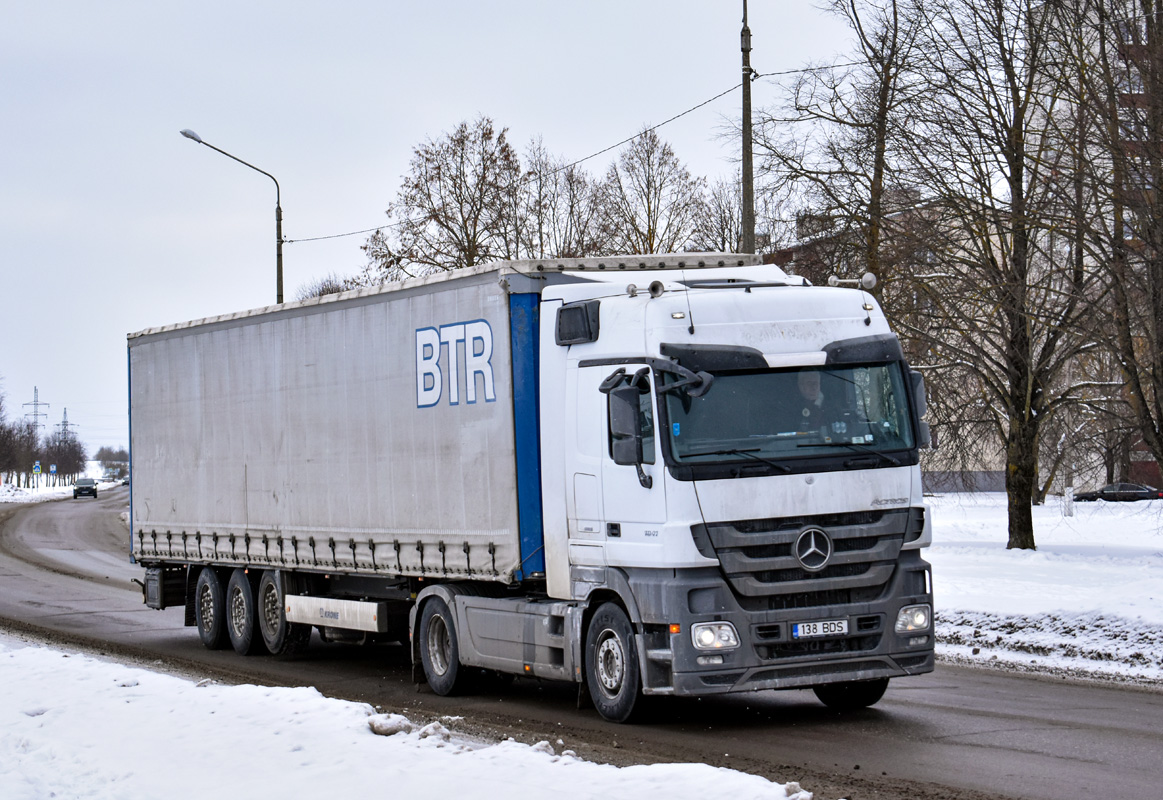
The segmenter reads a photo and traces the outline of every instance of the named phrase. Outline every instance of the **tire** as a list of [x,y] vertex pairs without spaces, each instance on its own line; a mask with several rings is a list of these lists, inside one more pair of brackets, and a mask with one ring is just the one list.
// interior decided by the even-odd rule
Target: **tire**
[[858,710],[872,706],[882,698],[888,686],[889,679],[884,678],[872,680],[821,685],[812,688],[820,701],[830,708],[843,711]]
[[459,663],[459,651],[454,617],[445,601],[438,597],[432,597],[423,606],[420,625],[420,652],[421,662],[426,681],[435,693],[442,696],[451,696],[465,692],[468,683],[466,671]]
[[258,629],[257,607],[255,591],[245,570],[237,567],[232,573],[227,586],[225,596],[225,617],[224,621],[232,647],[240,655],[251,655],[257,653],[262,646],[262,637]]
[[194,606],[197,627],[200,639],[206,648],[212,650],[222,649],[227,641],[224,594],[221,581],[216,571],[211,566],[202,568],[196,583]]
[[585,660],[586,681],[593,704],[601,716],[610,721],[620,723],[629,721],[640,706],[641,692],[641,677],[637,648],[632,626],[624,611],[615,603],[606,603],[599,607],[590,622],[586,637]]
[[289,623],[286,619],[283,583],[283,575],[277,570],[266,570],[262,574],[258,587],[256,601],[258,623],[263,642],[270,654],[290,656],[301,652],[308,644],[311,634],[311,626],[299,623]]

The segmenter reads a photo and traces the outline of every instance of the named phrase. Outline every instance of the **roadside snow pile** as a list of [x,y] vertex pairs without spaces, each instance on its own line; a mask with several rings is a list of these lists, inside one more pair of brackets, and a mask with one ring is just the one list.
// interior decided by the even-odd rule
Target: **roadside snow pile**
[[32,489],[19,488],[11,484],[0,484],[0,503],[31,503],[71,497],[73,490],[71,486],[30,488]]
[[[70,498],[74,494],[72,485],[52,487],[45,486],[27,489],[5,483],[0,485],[0,503],[31,503]],[[114,488],[119,484],[115,482],[100,482],[97,487],[99,492]]]
[[700,764],[663,764],[622,768],[585,762],[544,742],[532,747],[509,740],[489,746],[456,738],[439,722],[419,726],[398,715],[376,715],[369,705],[325,698],[312,688],[276,688],[200,683],[0,638],[0,682],[6,698],[0,705],[0,796],[8,800],[37,800],[48,797],[122,798],[129,797],[204,798],[208,783],[189,772],[193,764],[212,765],[212,785],[229,788],[231,796],[392,796],[480,798],[507,796],[527,798],[664,797],[680,800],[726,795],[736,800],[812,800],[796,783],[777,784],[760,777]]
[[1146,683],[1163,683],[1163,501],[1124,503],[1076,503],[1074,517],[1063,517],[1061,497],[1033,509],[1037,551],[1007,550],[1007,515],[1005,494],[961,494],[926,498],[933,510],[934,543],[924,557],[933,562],[938,656],[957,662]]

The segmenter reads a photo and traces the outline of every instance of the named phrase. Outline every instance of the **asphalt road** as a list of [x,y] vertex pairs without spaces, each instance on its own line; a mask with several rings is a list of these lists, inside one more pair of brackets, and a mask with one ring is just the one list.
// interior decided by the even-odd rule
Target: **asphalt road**
[[141,604],[139,568],[128,563],[128,533],[118,515],[127,510],[128,491],[121,488],[101,493],[100,498],[0,506],[0,627],[200,676],[238,682],[314,686],[326,694],[369,703],[421,719],[452,715],[464,718],[449,727],[485,739],[546,740],[589,759],[617,764],[696,761],[748,771],[783,782],[797,780],[819,800],[879,798],[1014,798],[1138,800],[1160,797],[1163,779],[1163,693],[940,666],[934,674],[895,681],[877,707],[844,716],[823,708],[809,691],[767,692],[700,700],[666,700],[641,725],[619,726],[602,721],[592,709],[578,708],[576,688],[524,679],[485,687],[471,697],[443,698],[414,683],[406,650],[397,644],[362,647],[324,644],[316,637],[307,653],[296,658],[244,657],[202,649],[194,630],[183,627],[183,610],[152,611]]

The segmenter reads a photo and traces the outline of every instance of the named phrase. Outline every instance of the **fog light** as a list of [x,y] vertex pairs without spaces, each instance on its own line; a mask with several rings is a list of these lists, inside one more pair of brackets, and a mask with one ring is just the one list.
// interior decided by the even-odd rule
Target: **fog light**
[[696,660],[697,664],[702,666],[717,665],[723,665],[723,655],[711,655],[709,656],[699,656]]
[[908,640],[907,645],[910,646],[920,646],[925,645],[929,642],[929,638],[926,634],[926,636],[918,636],[912,637]]
[[697,623],[691,626],[692,641],[696,649],[705,650],[734,648],[739,646],[739,640],[736,630],[730,622],[713,622],[711,623]]
[[929,605],[917,605],[902,608],[899,612],[895,625],[895,633],[906,633],[930,629],[930,622],[931,610]]

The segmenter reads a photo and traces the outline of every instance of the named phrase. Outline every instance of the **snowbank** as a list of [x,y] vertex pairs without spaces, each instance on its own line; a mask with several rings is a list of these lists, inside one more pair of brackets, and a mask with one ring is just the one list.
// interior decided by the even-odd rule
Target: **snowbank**
[[312,797],[553,798],[665,797],[669,800],[698,800],[724,796],[739,800],[811,800],[796,783],[778,784],[756,776],[700,764],[664,764],[621,768],[584,762],[548,740],[532,747],[509,740],[492,745],[453,738],[439,722],[420,728],[399,715],[377,715],[369,705],[326,698],[313,689],[224,686],[187,680],[0,638],[0,683],[7,697],[0,705],[0,796],[8,800],[40,800],[48,797],[201,799],[218,792],[237,797]]
[[1007,515],[1005,494],[948,494],[927,499],[933,511],[934,544],[924,555],[933,565],[939,656],[967,663],[988,662],[1025,669],[1043,669],[1146,683],[1163,681],[1163,501],[1126,503],[1076,502],[1074,517],[1063,517],[1061,497],[1033,509],[1036,551],[1007,550]]

